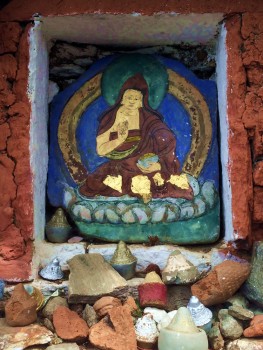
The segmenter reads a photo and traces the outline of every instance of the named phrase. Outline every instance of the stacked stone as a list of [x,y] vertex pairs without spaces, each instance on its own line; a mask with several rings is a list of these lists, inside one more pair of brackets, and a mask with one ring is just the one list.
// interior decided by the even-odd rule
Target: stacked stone
[[30,165],[29,142],[30,114],[30,105],[27,94],[28,74],[29,52],[28,33],[31,25],[23,29],[17,22],[0,23],[0,84],[1,88],[0,101],[0,191],[1,195],[0,210],[0,251],[1,260],[0,271],[0,276],[5,279],[17,279],[18,275],[20,279],[28,279],[30,274],[30,264],[32,257],[31,251],[33,228],[33,192]]
[[[70,273],[68,293],[58,296],[50,295],[47,303],[43,308],[43,297],[28,286],[19,285],[15,287],[11,297],[5,304],[5,322],[2,329],[0,323],[0,343],[5,342],[7,350],[14,333],[18,340],[16,346],[22,348],[38,344],[51,345],[46,349],[56,349],[56,344],[60,345],[61,349],[68,349],[68,341],[72,344],[72,349],[84,349],[121,350],[143,348],[154,348],[163,329],[169,326],[176,316],[179,308],[187,305],[196,327],[200,328],[207,333],[211,350],[236,349],[242,350],[251,343],[260,349],[263,345],[259,338],[263,336],[263,310],[249,307],[249,302],[243,295],[236,294],[250,273],[250,265],[244,257],[228,253],[224,250],[219,254],[224,262],[218,260],[209,273],[204,268],[201,273],[198,261],[189,261],[177,248],[169,257],[166,266],[161,269],[152,263],[144,271],[145,279],[137,283],[137,301],[130,296],[131,290],[127,287],[128,282],[121,276],[98,254],[83,254],[76,256],[69,261]],[[247,294],[246,285],[252,284],[255,289],[252,300],[261,301],[262,278],[255,284],[255,274],[262,258],[260,249],[262,244],[256,244],[251,275],[242,291]],[[209,306],[213,306],[213,318],[210,310]],[[191,291],[197,297],[192,297],[190,302]]]
[[73,82],[78,78],[90,67],[92,63],[99,59],[115,53],[128,53],[126,52],[149,54],[159,54],[169,58],[171,58],[179,60],[193,71],[199,78],[208,79],[215,73],[215,47],[212,43],[210,46],[206,47],[200,45],[196,46],[159,46],[126,50],[100,47],[86,44],[70,43],[58,41],[53,44],[50,54],[50,80],[58,84],[59,88],[62,90]]

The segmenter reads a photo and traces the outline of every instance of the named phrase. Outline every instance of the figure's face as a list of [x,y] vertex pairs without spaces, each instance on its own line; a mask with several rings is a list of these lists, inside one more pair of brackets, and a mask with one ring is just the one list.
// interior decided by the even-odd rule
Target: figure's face
[[137,90],[129,89],[124,92],[123,97],[121,103],[124,106],[128,109],[135,110],[141,107],[142,107],[143,96],[141,92]]

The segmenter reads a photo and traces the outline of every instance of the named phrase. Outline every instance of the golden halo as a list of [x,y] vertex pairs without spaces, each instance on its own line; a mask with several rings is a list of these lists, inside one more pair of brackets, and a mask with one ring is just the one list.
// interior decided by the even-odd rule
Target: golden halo
[[[168,92],[180,101],[190,116],[192,131],[192,138],[191,147],[186,157],[183,167],[183,171],[195,177],[198,177],[204,165],[211,144],[212,134],[212,125],[210,117],[209,109],[205,100],[199,90],[183,77],[178,74],[171,69],[167,69],[169,80],[169,85]],[[66,105],[61,116],[58,129],[58,142],[65,162],[74,181],[78,184],[84,181],[87,175],[87,171],[81,161],[81,157],[77,149],[76,130],[79,121],[83,113],[90,104],[101,95],[101,82],[102,72],[89,80],[77,91],[74,94]]]

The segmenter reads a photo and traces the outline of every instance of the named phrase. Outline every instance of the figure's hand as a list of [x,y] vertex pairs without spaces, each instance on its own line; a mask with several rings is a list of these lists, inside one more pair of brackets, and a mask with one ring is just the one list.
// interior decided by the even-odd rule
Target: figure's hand
[[148,166],[149,167],[144,167],[138,164],[137,165],[137,166],[142,172],[148,174],[146,173],[150,173],[154,172],[159,171],[161,170],[161,166],[159,162],[150,162]]
[[118,137],[120,141],[125,141],[127,139],[128,135],[128,121],[123,121],[125,122],[122,122],[117,125]]

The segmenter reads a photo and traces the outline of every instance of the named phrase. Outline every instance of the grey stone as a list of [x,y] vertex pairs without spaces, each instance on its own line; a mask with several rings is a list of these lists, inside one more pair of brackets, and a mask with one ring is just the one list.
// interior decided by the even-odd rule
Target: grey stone
[[227,309],[221,309],[218,314],[218,316],[220,323],[220,331],[224,338],[232,340],[240,338],[243,333],[243,328],[241,322],[237,320],[230,315],[229,314]]
[[83,57],[85,58],[78,58],[74,60],[74,64],[78,65],[82,67],[86,67],[85,68],[89,66],[93,63],[92,59],[88,57]]
[[77,65],[73,64],[61,64],[63,65],[53,67],[50,71],[50,74],[53,78],[53,76],[66,78],[70,78],[77,77],[84,73],[85,71],[86,70]]
[[97,48],[96,47],[91,45],[87,45],[84,47],[80,47],[67,43],[57,43],[52,49],[52,56],[57,58],[65,62],[66,61],[71,61],[76,58],[85,57],[89,57],[96,56],[97,52]]
[[57,307],[62,306],[68,307],[68,304],[66,299],[59,296],[57,297],[51,298],[43,309],[42,311],[42,315],[52,321],[53,319],[53,314]]
[[208,333],[208,338],[210,347],[214,350],[220,350],[224,348],[224,340],[220,331],[219,324],[220,323],[216,322]]
[[258,306],[263,307],[263,267],[262,269],[263,263],[263,241],[259,242],[257,242],[254,244],[252,260],[252,269],[249,277],[245,283],[242,288],[242,293],[251,301],[255,302]]
[[88,304],[85,307],[84,311],[83,309],[83,318],[87,323],[89,327],[91,327],[99,321],[99,320],[95,311],[93,307]]
[[250,320],[254,317],[254,313],[251,311],[241,307],[242,306],[234,305],[232,306],[230,306],[228,310],[228,313],[235,318],[241,320]]

